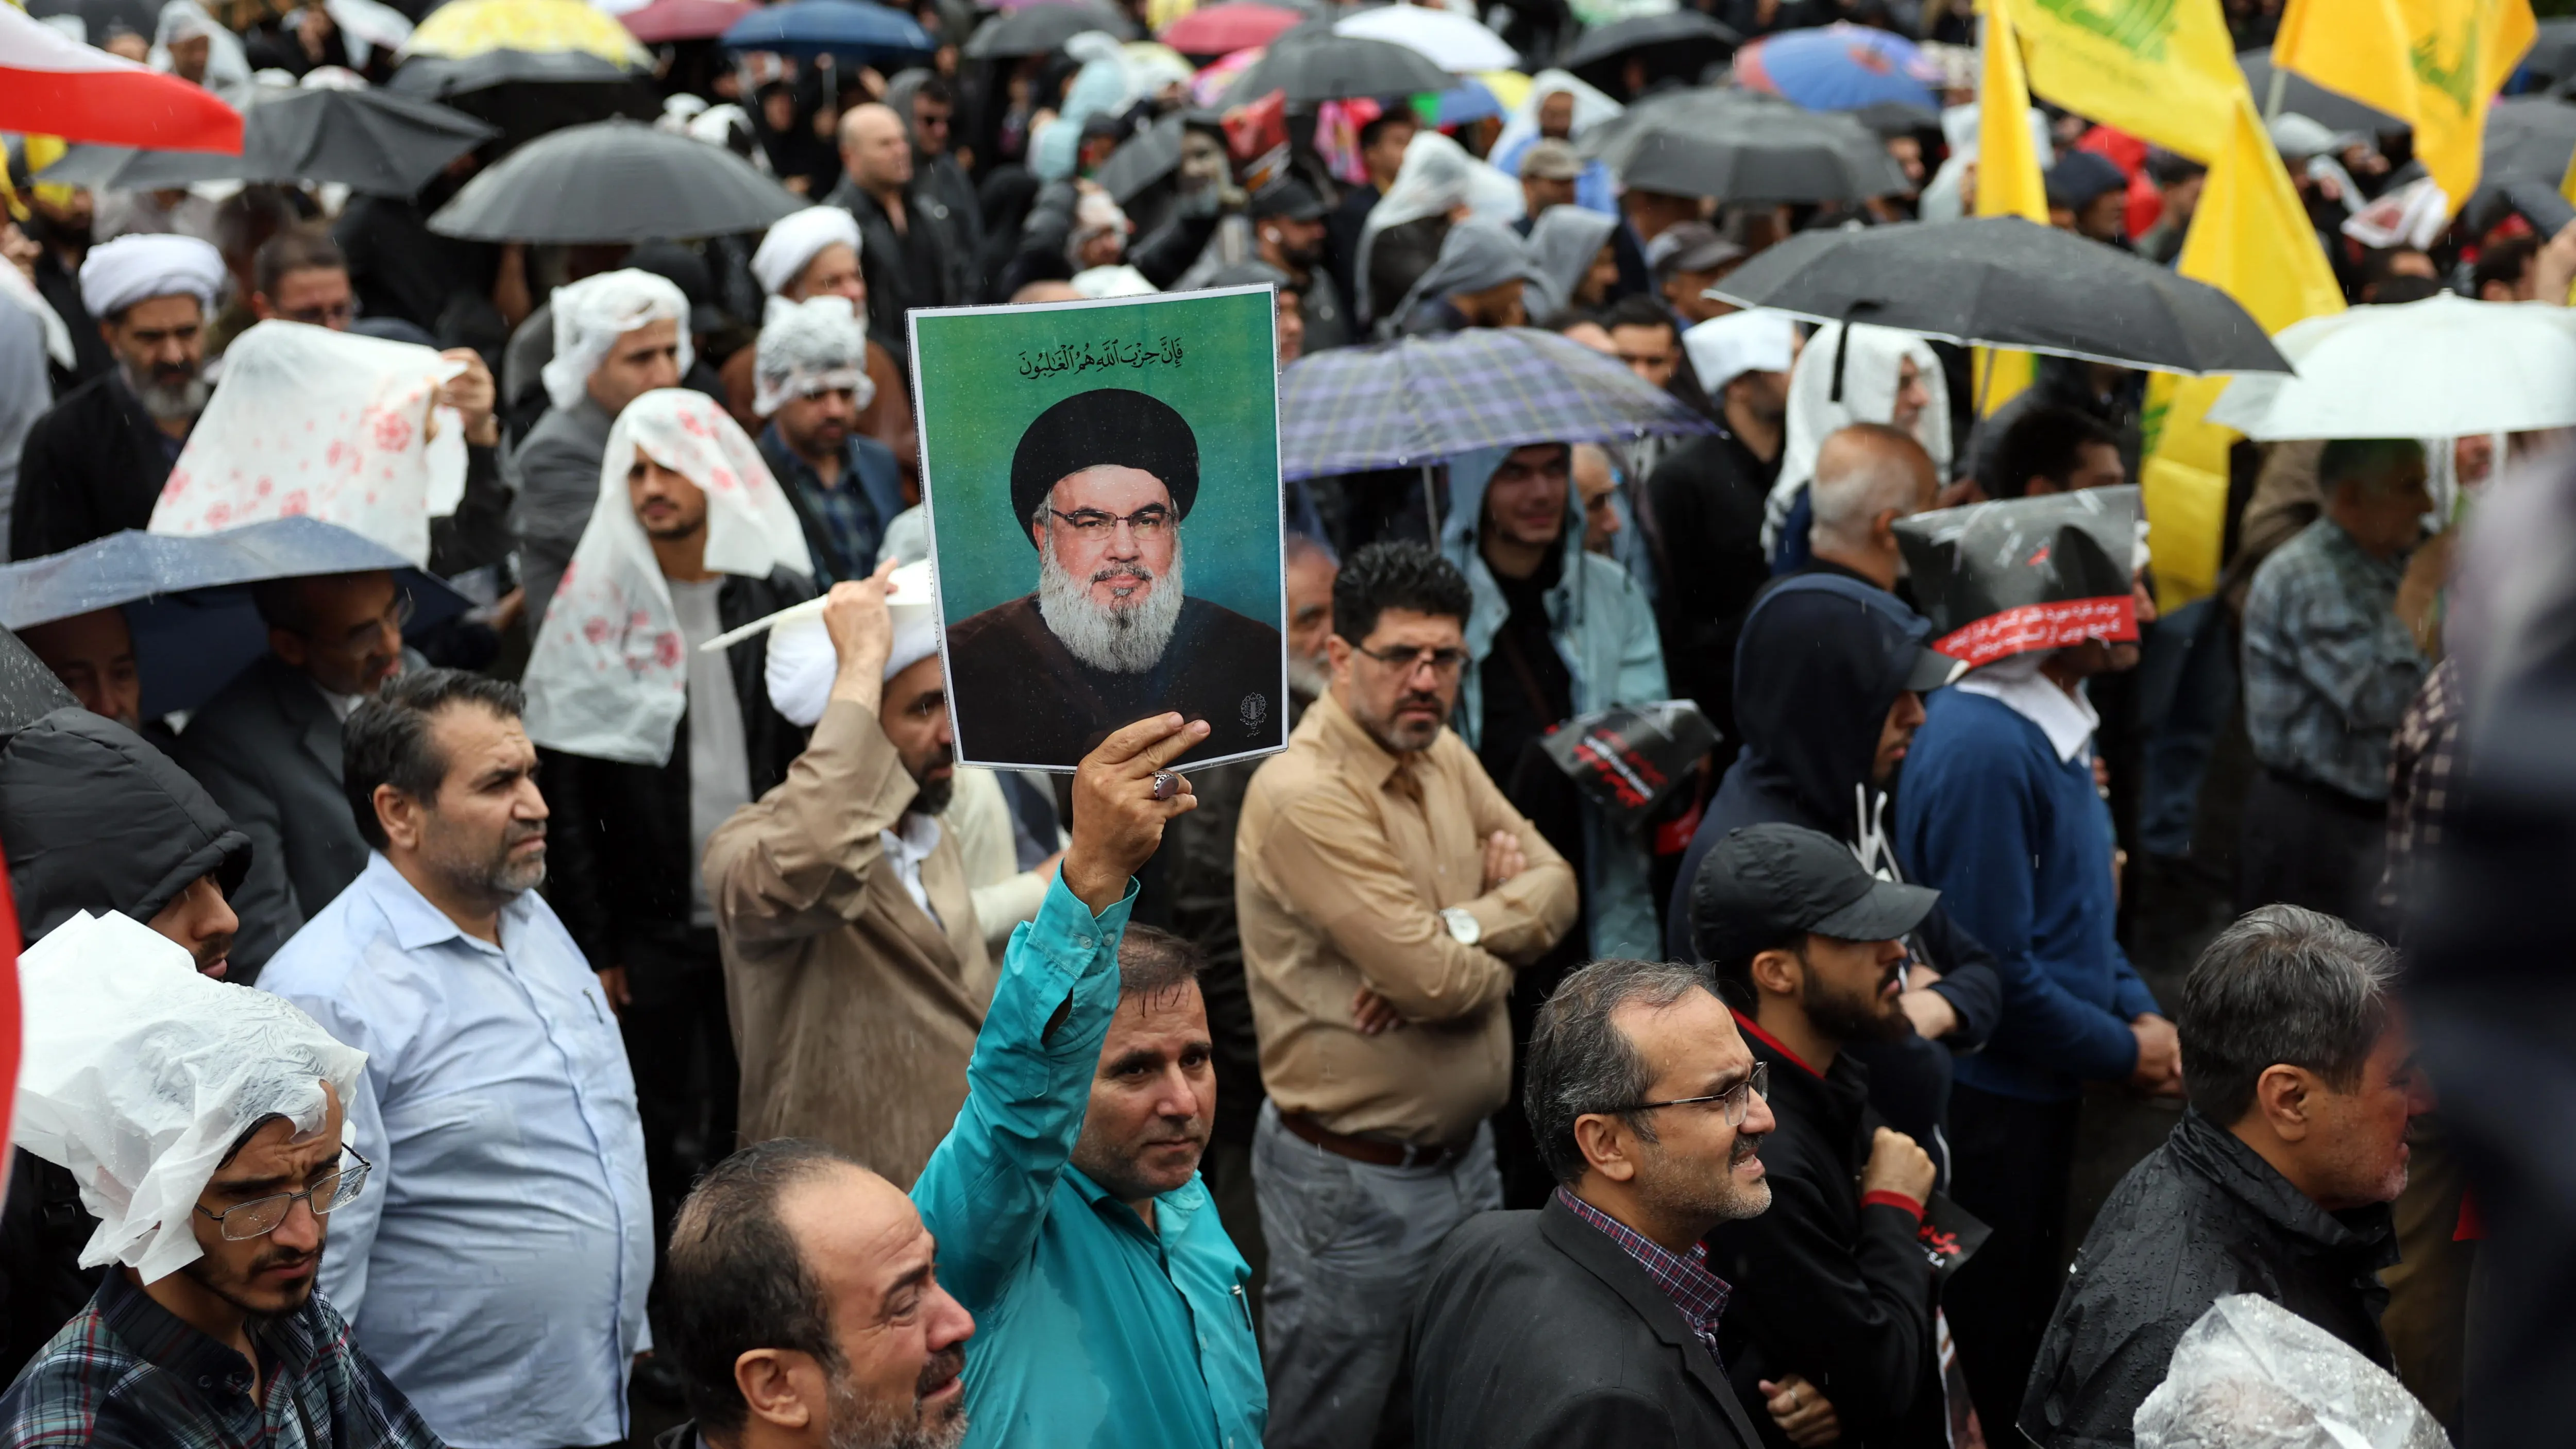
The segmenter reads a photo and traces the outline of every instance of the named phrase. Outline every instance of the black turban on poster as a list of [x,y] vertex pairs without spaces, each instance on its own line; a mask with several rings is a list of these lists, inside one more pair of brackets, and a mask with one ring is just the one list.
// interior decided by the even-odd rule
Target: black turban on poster
[[1019,526],[1024,532],[1056,483],[1068,475],[1100,465],[1131,467],[1152,474],[1166,484],[1178,519],[1186,519],[1194,503],[1199,481],[1198,450],[1194,433],[1180,413],[1154,396],[1126,389],[1100,389],[1070,396],[1042,412],[1025,430],[1015,450],[1011,471],[1011,499]]

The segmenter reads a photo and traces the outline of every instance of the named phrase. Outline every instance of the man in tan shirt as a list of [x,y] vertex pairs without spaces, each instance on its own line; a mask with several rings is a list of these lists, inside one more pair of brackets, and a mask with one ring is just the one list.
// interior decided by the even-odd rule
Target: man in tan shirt
[[1373,544],[1347,562],[1335,584],[1330,692],[1308,709],[1285,754],[1265,764],[1250,785],[1237,837],[1237,909],[1268,1102],[1255,1135],[1253,1173],[1269,1253],[1264,1354],[1271,1395],[1269,1448],[1369,1444],[1397,1371],[1410,1307],[1442,1238],[1469,1215],[1502,1206],[1488,1117],[1507,1101],[1512,1047],[1505,1003],[1518,966],[1539,958],[1575,921],[1579,897],[1573,870],[1508,802],[1446,722],[1458,699],[1470,592],[1458,570],[1418,543]]
[[822,714],[784,783],[736,813],[709,840],[703,864],[709,898],[717,913],[730,1014],[741,1065],[740,1130],[746,1142],[793,1136],[826,1140],[908,1191],[966,1100],[966,1068],[997,977],[977,922],[957,845],[937,818],[950,797],[953,751],[931,607],[886,604],[887,561],[872,579],[835,584],[824,617],[838,664]]

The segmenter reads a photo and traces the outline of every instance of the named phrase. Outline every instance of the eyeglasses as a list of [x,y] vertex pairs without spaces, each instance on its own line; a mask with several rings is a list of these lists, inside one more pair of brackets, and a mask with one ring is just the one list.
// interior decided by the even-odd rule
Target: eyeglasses
[[318,1217],[354,1200],[361,1193],[372,1165],[353,1149],[344,1149],[346,1156],[355,1160],[356,1166],[337,1168],[300,1191],[271,1195],[240,1203],[218,1213],[198,1204],[197,1211],[217,1220],[222,1237],[227,1241],[243,1241],[267,1235],[283,1223],[293,1203],[302,1199]]
[[417,606],[414,597],[406,590],[398,592],[393,602],[383,614],[353,628],[338,640],[320,639],[308,634],[303,636],[315,644],[346,654],[363,654],[378,644],[387,629],[398,635],[413,621]]
[[1124,517],[1096,509],[1078,509],[1070,513],[1049,508],[1048,512],[1072,527],[1078,536],[1088,540],[1108,537],[1118,525],[1124,524],[1140,538],[1154,538],[1173,526],[1171,511],[1160,505],[1150,505]]
[[1380,651],[1354,646],[1358,652],[1385,666],[1395,669],[1408,676],[1427,664],[1436,676],[1444,678],[1457,675],[1469,658],[1465,651],[1453,648],[1399,648]]
[[1740,1126],[1747,1116],[1752,1099],[1756,1096],[1768,1098],[1769,1063],[1757,1061],[1752,1066],[1746,1078],[1723,1092],[1711,1095],[1636,1104],[1617,1110],[1624,1112],[1647,1111],[1670,1107],[1713,1103],[1720,1104],[1728,1127]]
[[340,302],[293,310],[280,310],[277,314],[279,318],[305,324],[329,327],[344,327],[356,317],[357,309],[354,300],[345,300]]

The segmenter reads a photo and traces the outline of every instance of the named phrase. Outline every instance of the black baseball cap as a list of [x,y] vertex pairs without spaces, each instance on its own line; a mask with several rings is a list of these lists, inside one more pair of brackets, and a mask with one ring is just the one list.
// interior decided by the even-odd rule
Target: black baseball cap
[[1700,956],[1710,961],[1736,961],[1806,932],[1854,942],[1900,939],[1920,924],[1940,898],[1936,889],[1881,879],[1862,866],[1849,847],[1822,832],[1798,826],[1774,823],[1741,827],[1722,837],[1703,859],[1692,887],[1692,928]]
[[1312,221],[1328,216],[1329,210],[1309,187],[1294,178],[1283,178],[1252,194],[1250,211],[1255,218],[1283,218],[1298,221]]

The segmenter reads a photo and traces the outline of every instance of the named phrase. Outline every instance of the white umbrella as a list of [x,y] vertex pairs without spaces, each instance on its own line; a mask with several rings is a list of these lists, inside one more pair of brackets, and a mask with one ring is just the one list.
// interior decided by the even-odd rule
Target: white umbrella
[[1519,54],[1488,28],[1468,16],[1412,4],[1393,4],[1358,11],[1335,23],[1333,29],[1339,35],[1387,41],[1410,48],[1453,74],[1516,68]]
[[2475,302],[2444,293],[2408,304],[2363,306],[2293,324],[2273,338],[2297,375],[2245,374],[2233,380],[2210,409],[2207,417],[2257,440],[2456,436],[2576,426],[2576,314],[2547,304]]

